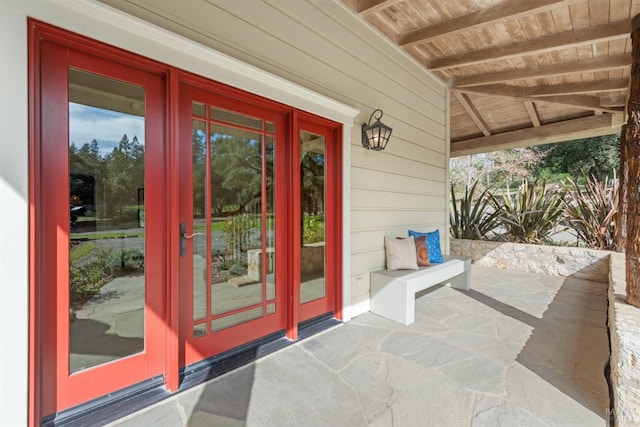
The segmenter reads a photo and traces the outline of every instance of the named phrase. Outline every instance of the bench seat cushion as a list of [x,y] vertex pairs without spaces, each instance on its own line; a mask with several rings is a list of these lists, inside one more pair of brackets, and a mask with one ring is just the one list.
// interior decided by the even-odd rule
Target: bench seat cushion
[[426,243],[426,236],[414,237],[416,250],[417,259],[417,263],[419,267],[424,266],[429,266],[431,265],[429,257],[429,254]]
[[385,246],[387,270],[391,271],[407,269],[410,270],[418,270],[415,242],[413,236],[405,239],[391,239],[385,236]]
[[432,263],[443,263],[444,259],[441,251],[439,230],[435,230],[431,232],[420,232],[412,230],[408,230],[408,234],[414,238],[422,236],[426,236],[426,243],[427,249],[429,256],[429,261]]

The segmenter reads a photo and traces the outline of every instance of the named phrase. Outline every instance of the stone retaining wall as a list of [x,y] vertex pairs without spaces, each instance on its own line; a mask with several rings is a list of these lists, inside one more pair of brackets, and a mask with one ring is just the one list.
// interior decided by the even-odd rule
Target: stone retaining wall
[[569,277],[575,277],[607,283],[609,287],[608,323],[611,349],[610,364],[610,380],[613,393],[612,405],[614,426],[625,427],[640,426],[640,309],[626,303],[625,255],[620,253],[579,248],[530,245],[522,244],[451,239],[450,250],[452,255],[471,257],[475,264],[522,271]]
[[610,379],[613,390],[613,407],[615,425],[623,427],[640,426],[640,309],[626,303],[625,256],[619,253],[614,253],[610,256],[609,315],[608,319],[611,345],[610,374]]
[[[318,243],[306,244],[301,247],[301,274],[323,272],[325,267],[324,260],[324,253],[325,245],[323,241]],[[248,273],[249,278],[256,281],[261,280],[262,249],[251,249],[247,251]],[[274,256],[275,252],[274,248],[267,248],[267,274],[274,273]]]
[[451,239],[450,244],[450,254],[459,256],[470,257],[475,264],[492,267],[528,272],[545,274],[554,276],[573,277],[607,283],[609,270],[609,251],[603,251],[572,247],[568,247],[533,245],[504,242],[496,242],[473,240]]

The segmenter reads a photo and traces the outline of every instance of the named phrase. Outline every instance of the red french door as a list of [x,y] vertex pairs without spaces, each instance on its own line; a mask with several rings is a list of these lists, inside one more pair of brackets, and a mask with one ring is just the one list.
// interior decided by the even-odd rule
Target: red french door
[[297,261],[294,265],[294,288],[298,312],[298,323],[330,312],[340,318],[341,314],[336,312],[337,302],[340,296],[339,285],[341,281],[341,236],[342,230],[341,209],[341,162],[340,127],[335,123],[308,114],[300,113],[296,125],[298,143],[293,148],[297,153],[297,173],[292,180],[295,184],[293,192],[296,196],[293,205],[293,214],[299,227],[294,230],[294,257]]
[[31,190],[32,296],[31,401],[34,417],[40,419],[143,382],[163,378],[169,391],[178,389],[180,368],[270,335],[284,332],[295,340],[299,323],[331,312],[340,319],[341,247],[341,180],[340,127],[336,123],[140,57],[34,21],[31,30]]
[[35,243],[40,248],[39,271],[42,312],[41,333],[42,356],[41,381],[43,415],[51,414],[162,374],[164,305],[163,248],[165,244],[163,216],[164,79],[160,76],[92,55],[44,39],[39,46],[39,127],[36,139]]
[[283,178],[285,155],[286,116],[281,112],[221,94],[183,84],[180,88],[180,226],[181,254],[180,259],[181,335],[184,346],[184,364],[188,365],[251,341],[285,329],[286,295],[285,221],[287,210]]

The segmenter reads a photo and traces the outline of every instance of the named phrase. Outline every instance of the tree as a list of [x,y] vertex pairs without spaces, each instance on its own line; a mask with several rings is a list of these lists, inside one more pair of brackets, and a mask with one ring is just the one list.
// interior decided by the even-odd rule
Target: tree
[[492,153],[494,174],[499,182],[509,189],[514,181],[521,182],[529,179],[538,163],[544,155],[544,151],[539,151],[529,147],[523,147],[511,149],[503,150]]
[[104,160],[99,152],[97,140],[93,139],[90,143],[85,143],[79,150],[74,143],[70,143],[69,152],[70,192],[71,204],[89,206],[95,208],[95,198],[101,188],[98,184],[102,182],[104,176],[105,164]]
[[204,218],[206,210],[206,185],[206,142],[205,144],[206,135],[203,130],[197,129],[192,129],[192,153],[193,201],[194,217],[199,218]]
[[[211,166],[212,206],[216,214],[222,213],[223,209],[229,206],[236,206],[239,213],[248,212],[260,212],[262,199],[262,141],[254,137],[217,133],[212,136],[211,147]],[[267,162],[267,176],[269,176],[273,165]]]
[[138,189],[144,189],[145,184],[144,177],[144,145],[140,143],[135,135],[131,141],[125,133],[117,146],[105,157],[104,204],[107,216],[116,220],[114,224],[124,221],[137,221],[138,203]]
[[534,150],[544,153],[536,169],[536,175],[553,174],[567,174],[575,179],[579,177],[581,169],[593,178],[603,179],[613,176],[613,172],[619,170],[620,158],[620,142],[619,135],[617,134],[544,145],[538,146]]
[[323,153],[308,152],[302,159],[300,168],[301,180],[301,206],[303,214],[318,214],[324,212],[324,192],[325,174],[324,172],[325,158]]
[[544,151],[534,149],[530,147],[523,147],[455,158],[450,160],[450,182],[458,189],[463,189],[470,186],[477,181],[478,185],[483,184],[484,188],[494,185],[510,187],[514,181],[520,182],[530,177],[539,161],[544,155]]
[[486,160],[487,154],[480,154],[478,155],[471,155],[458,157],[450,159],[450,182],[452,186],[459,188],[463,188],[471,186],[473,182],[479,181],[479,177],[486,171],[489,165],[488,161]]

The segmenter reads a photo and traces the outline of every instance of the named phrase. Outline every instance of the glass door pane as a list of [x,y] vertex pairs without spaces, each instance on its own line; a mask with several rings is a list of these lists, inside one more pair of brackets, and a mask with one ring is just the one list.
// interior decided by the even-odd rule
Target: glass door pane
[[301,131],[300,136],[301,151],[300,172],[300,211],[301,215],[300,222],[302,229],[301,235],[300,268],[300,304],[326,297],[325,263],[325,208],[326,140],[324,136],[315,134],[305,131]]
[[[211,231],[213,239],[219,244],[214,248],[216,256],[212,263],[211,294],[211,314],[218,317],[211,320],[211,330],[215,331],[243,322],[264,316],[264,307],[254,305],[262,303],[264,296],[262,279],[261,258],[263,248],[262,215],[263,193],[263,171],[262,158],[263,140],[261,134],[224,125],[212,124],[210,138],[211,160]],[[233,119],[232,113],[227,112],[224,118]]]
[[192,232],[187,236],[193,243],[193,320],[192,337],[197,338],[275,313],[276,307],[275,276],[274,166],[275,124],[265,120],[211,106],[198,102],[192,102],[192,163]]
[[69,351],[69,372],[72,373],[144,351],[145,345],[145,88],[71,68],[69,72],[69,194],[62,196],[69,199],[69,288],[70,302]]
[[[207,124],[205,120],[193,119],[192,142],[193,212],[193,303],[193,321],[206,320],[209,296],[207,292],[207,259],[208,255],[207,246],[206,222],[207,206],[206,186],[207,166]],[[206,325],[196,325],[193,332],[195,336],[207,334]],[[194,107],[194,113],[199,110],[200,104]]]

